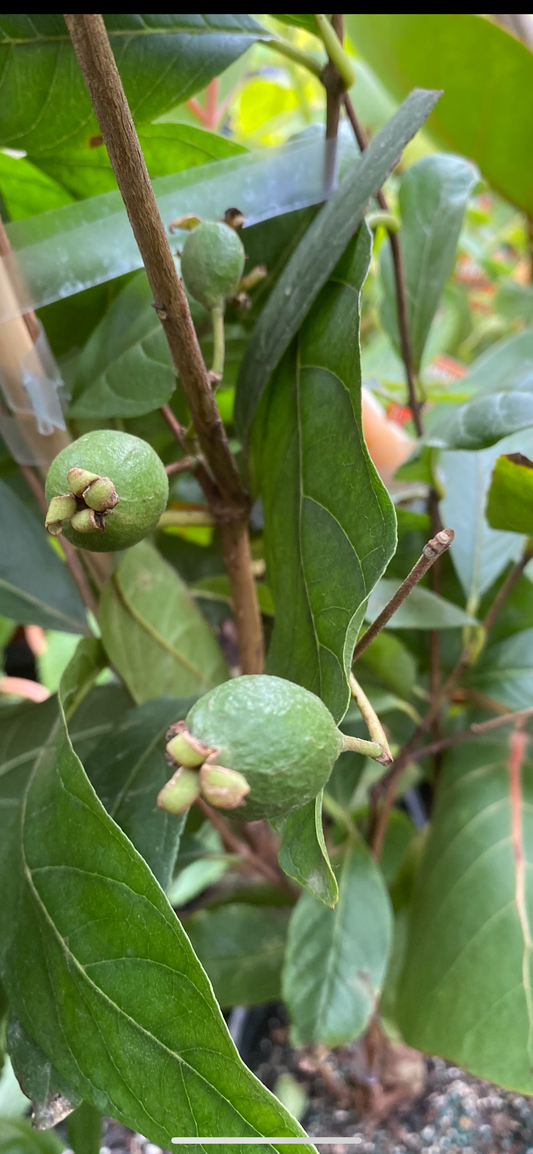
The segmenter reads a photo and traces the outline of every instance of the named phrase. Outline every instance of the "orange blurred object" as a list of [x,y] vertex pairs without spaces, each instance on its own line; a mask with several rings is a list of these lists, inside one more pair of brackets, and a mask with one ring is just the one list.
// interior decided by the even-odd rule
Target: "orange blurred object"
[[390,420],[382,407],[373,394],[363,387],[362,392],[362,414],[364,435],[371,458],[385,484],[389,486],[396,471],[410,456],[416,443],[396,421]]
[[11,695],[25,698],[35,702],[42,702],[46,700],[50,697],[50,692],[46,687],[39,683],[29,679],[15,677],[5,676],[0,679],[0,694]]

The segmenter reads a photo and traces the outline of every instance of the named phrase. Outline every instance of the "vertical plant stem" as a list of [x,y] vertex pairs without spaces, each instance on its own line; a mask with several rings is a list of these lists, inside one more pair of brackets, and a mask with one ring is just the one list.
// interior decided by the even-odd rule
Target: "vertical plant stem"
[[[229,574],[233,601],[235,605],[242,666],[247,673],[259,673],[262,666],[262,626],[252,574],[236,573],[239,565],[249,565],[249,547],[244,549],[241,539],[246,532],[249,503],[213,394],[201,353],[184,289],[178,276],[164,226],[157,205],[129,107],[101,14],[65,14],[65,19],[146,271],[159,317],[185,394],[201,449],[210,469],[218,494],[210,499],[212,513],[225,527],[235,522],[234,536],[241,542],[239,550],[226,548],[225,553],[233,559]],[[248,665],[252,652],[255,656],[254,667]],[[249,604],[240,604],[243,597],[248,598]],[[245,629],[253,632],[251,638],[244,633]]]
[[[330,58],[328,52],[328,62],[321,75],[321,79],[326,91],[326,144],[325,177],[325,192],[328,196],[332,190],[335,176],[338,129],[344,84],[335,62]],[[331,25],[341,45],[343,37],[343,14],[332,14]]]
[[[408,323],[407,300],[403,260],[399,233],[388,230],[392,256],[396,294],[398,325],[401,349],[407,380],[410,406],[417,435],[421,438],[423,431],[419,399],[417,393],[417,382],[413,364],[412,349]],[[346,112],[361,152],[366,149],[368,141],[355,112],[349,93],[344,93],[343,100]],[[389,206],[384,193],[381,189],[375,197],[383,211],[389,212]]]

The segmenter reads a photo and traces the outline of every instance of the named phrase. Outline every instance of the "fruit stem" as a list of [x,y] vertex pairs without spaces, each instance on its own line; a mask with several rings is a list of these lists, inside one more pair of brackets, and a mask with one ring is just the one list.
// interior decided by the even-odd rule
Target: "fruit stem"
[[211,369],[209,374],[211,383],[216,384],[222,379],[224,370],[225,350],[224,319],[224,311],[223,306],[217,306],[211,310],[211,316],[213,332],[213,357]]
[[384,750],[381,744],[375,742],[357,738],[342,733],[343,745],[341,752],[351,751],[368,756],[375,760],[380,761],[384,755]]
[[382,747],[382,756],[376,759],[384,765],[390,765],[393,759],[383,727],[371,703],[352,672],[349,677],[350,691],[366,724],[371,740]]

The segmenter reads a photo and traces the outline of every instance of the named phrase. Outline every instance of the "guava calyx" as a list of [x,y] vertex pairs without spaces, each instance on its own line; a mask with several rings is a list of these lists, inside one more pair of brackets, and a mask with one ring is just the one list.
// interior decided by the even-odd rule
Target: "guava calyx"
[[173,813],[184,813],[200,794],[211,806],[226,809],[234,809],[241,805],[251,789],[243,774],[217,763],[219,750],[206,744],[191,734],[184,721],[179,721],[170,727],[167,733],[166,760],[171,765],[177,765],[176,771],[160,792],[157,801],[159,807]]
[[63,530],[63,521],[68,520],[75,531],[82,534],[105,530],[105,517],[119,504],[119,498],[112,480],[108,477],[98,475],[81,468],[73,467],[67,473],[67,479],[72,492],[52,498],[47,511],[45,522],[46,529],[52,536],[59,536]]

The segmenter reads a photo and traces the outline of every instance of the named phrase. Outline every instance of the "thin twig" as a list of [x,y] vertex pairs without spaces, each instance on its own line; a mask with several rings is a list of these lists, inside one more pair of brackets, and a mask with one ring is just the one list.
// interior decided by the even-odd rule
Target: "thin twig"
[[187,456],[164,467],[168,477],[170,477],[183,472],[194,470],[198,463],[198,458],[195,456]]
[[[326,92],[326,146],[325,192],[328,196],[332,190],[335,174],[338,129],[344,84],[339,71],[334,61],[330,58],[328,52],[328,62],[322,72],[320,77]],[[331,18],[331,24],[341,45],[343,40],[343,14],[333,14]]]
[[[407,298],[403,260],[400,238],[397,232],[388,229],[393,264],[396,294],[399,336],[401,351],[406,373],[410,406],[417,435],[421,437],[423,433],[420,406],[416,389],[416,377],[413,363],[412,348],[408,321]],[[366,135],[358,119],[349,94],[345,92],[342,97],[347,115],[350,122],[360,150],[364,151],[368,145]],[[385,213],[390,211],[385,194],[380,190],[375,197]]]
[[[371,792],[371,804],[372,808],[370,836],[369,840],[375,856],[379,858],[382,848],[389,815],[394,799],[397,782],[403,770],[417,752],[417,748],[421,737],[431,726],[446,701],[450,699],[461,677],[472,663],[472,652],[471,643],[466,644],[456,664],[439,693],[433,700],[428,711],[408,741],[403,747],[389,770],[374,786]],[[523,554],[514,565],[482,622],[482,626],[486,634],[491,629],[506,600],[512,591],[533,554],[533,544],[529,540]],[[384,797],[381,809],[377,808],[380,797]]]
[[237,854],[247,862],[256,872],[261,874],[272,884],[293,896],[294,892],[282,873],[271,866],[255,853],[251,847],[232,830],[225,818],[205,802],[202,798],[198,797],[196,803],[219,834],[225,847]]
[[443,529],[425,545],[421,556],[402,584],[382,611],[359,640],[354,650],[352,665],[354,664],[388,622],[425,574],[435,562],[450,546],[454,538],[454,531],[450,529]]
[[450,735],[417,750],[416,755],[417,760],[423,757],[430,756],[496,729],[503,726],[521,724],[533,716],[533,706],[523,710],[504,714],[481,723],[474,723],[467,729]]
[[[93,613],[97,614],[97,604],[75,547],[63,537],[61,543],[67,565],[84,603]],[[27,483],[37,500],[43,512],[47,512],[47,503],[43,485],[31,467],[26,465],[18,465]]]
[[[254,580],[250,568],[251,559],[248,535],[249,498],[243,485],[209,381],[183,286],[178,276],[162,219],[159,212],[136,131],[102,17],[98,14],[65,14],[65,19],[147,274],[155,304],[190,411],[194,428],[218,492],[210,498],[211,510],[221,525],[223,548],[235,606],[242,668],[249,673],[261,672],[263,651],[262,627]],[[205,478],[200,466],[196,476]],[[239,549],[235,549],[234,542],[238,537]]]

